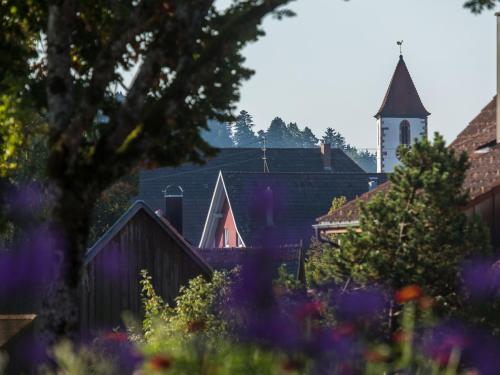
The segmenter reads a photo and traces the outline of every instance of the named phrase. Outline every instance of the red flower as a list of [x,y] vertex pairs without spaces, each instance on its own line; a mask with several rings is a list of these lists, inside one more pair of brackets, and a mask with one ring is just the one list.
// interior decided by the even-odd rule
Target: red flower
[[367,350],[364,355],[365,359],[369,362],[375,363],[379,363],[386,362],[384,361],[388,358],[385,355],[380,352],[376,350]]
[[425,296],[419,300],[419,307],[423,310],[427,310],[431,309],[434,304],[434,300],[431,297]]
[[402,288],[396,292],[395,297],[396,302],[402,304],[415,300],[419,299],[422,295],[422,289],[418,286],[414,284]]
[[332,332],[332,335],[335,340],[339,340],[345,337],[351,336],[354,333],[355,329],[354,325],[350,324],[343,324],[334,328]]
[[170,357],[158,355],[151,358],[150,357],[149,363],[150,367],[154,370],[158,370],[159,371],[168,369],[172,365]]
[[309,317],[314,318],[320,318],[324,310],[324,304],[320,301],[313,301],[305,304],[298,309],[297,313],[297,317],[301,320],[302,320]]
[[395,332],[392,338],[395,343],[401,343],[405,342],[409,340],[409,335],[406,333],[400,330],[396,332]]
[[106,333],[103,338],[108,341],[115,342],[124,342],[128,341],[128,337],[127,333],[123,332],[108,332],[110,333]]

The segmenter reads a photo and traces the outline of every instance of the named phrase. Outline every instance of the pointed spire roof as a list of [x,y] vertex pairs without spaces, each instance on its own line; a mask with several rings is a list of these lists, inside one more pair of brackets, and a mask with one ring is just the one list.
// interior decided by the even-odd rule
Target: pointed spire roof
[[375,116],[377,118],[386,117],[427,118],[430,114],[423,105],[409,72],[402,55],[400,55],[400,58],[381,107]]

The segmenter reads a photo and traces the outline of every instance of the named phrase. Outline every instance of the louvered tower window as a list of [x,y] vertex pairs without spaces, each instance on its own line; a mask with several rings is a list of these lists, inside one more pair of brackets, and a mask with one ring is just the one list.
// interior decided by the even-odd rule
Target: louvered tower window
[[411,145],[411,144],[410,123],[406,120],[405,120],[400,123],[400,144],[403,145],[407,145],[407,146]]

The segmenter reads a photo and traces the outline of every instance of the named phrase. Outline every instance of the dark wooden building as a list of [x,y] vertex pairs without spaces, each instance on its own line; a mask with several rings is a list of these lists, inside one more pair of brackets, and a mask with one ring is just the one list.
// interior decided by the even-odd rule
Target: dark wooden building
[[127,311],[137,318],[141,318],[143,311],[141,301],[140,270],[147,270],[152,278],[152,282],[158,294],[168,303],[173,303],[181,286],[186,285],[189,280],[199,275],[210,277],[212,269],[192,248],[170,223],[142,201],[137,201],[131,207],[95,244],[87,253],[82,296],[81,317],[82,331],[87,332],[96,332],[102,329],[109,329],[122,325],[122,312]]

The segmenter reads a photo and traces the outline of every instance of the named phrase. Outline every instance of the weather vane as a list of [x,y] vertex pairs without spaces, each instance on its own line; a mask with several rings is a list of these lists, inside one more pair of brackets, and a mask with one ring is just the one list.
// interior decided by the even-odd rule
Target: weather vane
[[401,41],[397,41],[397,45],[399,46],[400,50],[400,55],[402,55],[402,46],[404,42],[402,39]]

